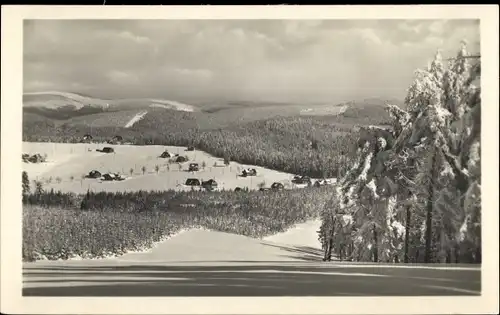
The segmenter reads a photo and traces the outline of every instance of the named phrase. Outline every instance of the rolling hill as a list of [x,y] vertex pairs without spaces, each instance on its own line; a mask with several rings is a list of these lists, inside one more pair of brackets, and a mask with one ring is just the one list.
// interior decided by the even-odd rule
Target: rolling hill
[[142,98],[133,99],[114,99],[110,100],[96,98],[75,93],[55,91],[50,91],[46,92],[32,92],[23,94],[23,108],[38,108],[41,113],[51,112],[47,110],[53,110],[69,112],[72,110],[76,112],[87,111],[112,111],[134,109],[142,109],[150,107],[159,107],[182,111],[187,111],[191,112],[197,110],[194,106],[171,100]]
[[[131,99],[111,101],[109,107],[99,107],[86,104],[71,111],[66,107],[51,108],[47,107],[34,107],[24,104],[23,141],[34,142],[80,142],[85,134],[91,134],[96,142],[104,142],[119,134],[124,142],[139,145],[152,145],[193,146],[219,158],[230,154],[231,160],[244,164],[257,165],[288,173],[308,175],[313,177],[330,176],[336,175],[340,166],[340,161],[353,152],[352,148],[357,127],[361,125],[385,125],[390,119],[384,108],[386,102],[381,99],[370,99],[333,105],[323,104],[290,104],[267,102],[234,102],[224,101],[219,104],[209,101],[205,104],[197,104],[192,111],[186,110],[179,103],[145,99],[135,101]],[[60,98],[66,96],[83,104],[85,100],[91,102],[91,97],[74,94],[58,94],[52,92],[43,94],[31,94],[29,101],[33,103],[33,95],[46,97],[56,95]],[[175,109],[168,107],[172,104],[176,105]],[[99,104],[99,100],[90,104]],[[314,141],[316,148],[311,148]]]
[[[23,93],[23,107],[24,113],[29,113],[70,124],[78,124],[114,127],[124,127],[135,115],[144,114],[143,118],[153,115],[161,115],[153,120],[158,121],[172,115],[173,110],[192,114],[182,115],[184,119],[195,120],[199,129],[213,129],[276,117],[293,117],[302,116],[338,124],[347,123],[351,125],[362,124],[381,124],[390,118],[384,109],[386,100],[378,98],[367,99],[336,104],[320,103],[290,103],[268,102],[238,101],[206,101],[193,106],[172,100],[148,98],[138,98],[106,100],[80,94],[67,92],[51,91],[47,92],[39,92]],[[389,100],[392,104],[401,105],[399,100]],[[32,117],[27,117],[27,122],[32,121]],[[166,114],[160,111],[167,110]]]

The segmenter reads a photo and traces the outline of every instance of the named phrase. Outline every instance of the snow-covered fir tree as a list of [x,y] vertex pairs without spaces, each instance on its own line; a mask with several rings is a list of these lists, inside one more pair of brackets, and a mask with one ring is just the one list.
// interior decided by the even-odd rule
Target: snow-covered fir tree
[[407,110],[388,104],[387,109],[394,121],[391,130],[367,128],[362,132],[358,143],[357,158],[345,176],[338,180],[334,201],[327,205],[323,213],[323,224],[319,232],[327,254],[331,249],[336,256],[343,254],[344,258],[363,261],[407,262],[412,261],[437,262],[480,262],[481,257],[480,194],[481,173],[480,166],[480,89],[476,84],[480,77],[480,64],[468,55],[464,42],[456,58],[451,59],[446,69],[439,50],[427,70],[416,70],[414,82],[410,85],[405,102]]

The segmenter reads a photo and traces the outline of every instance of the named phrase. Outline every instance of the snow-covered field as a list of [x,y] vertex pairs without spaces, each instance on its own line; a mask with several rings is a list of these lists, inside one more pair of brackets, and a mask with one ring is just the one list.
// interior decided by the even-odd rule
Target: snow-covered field
[[[181,190],[187,190],[192,189],[183,185],[188,178],[197,178],[201,180],[215,179],[222,189],[233,189],[237,187],[253,189],[257,189],[262,182],[267,188],[274,182],[282,182],[286,188],[293,188],[291,181],[294,175],[257,166],[247,165],[231,162],[229,166],[224,166],[223,159],[217,158],[201,151],[185,151],[186,147],[162,146],[144,146],[95,144],[41,143],[23,142],[23,153],[33,154],[38,153],[47,155],[47,162],[38,164],[23,163],[23,170],[27,171],[30,180],[38,180],[43,182],[45,188],[69,192],[84,193],[89,189],[93,191],[109,191],[166,190],[170,189]],[[102,173],[113,172],[125,175],[129,179],[122,181],[102,182],[96,179],[87,179],[81,178],[92,170],[96,170]],[[181,164],[175,163],[169,164],[168,159],[158,158],[165,149],[174,154],[188,156],[189,161]],[[244,168],[255,168],[258,176],[243,177],[239,176]],[[193,162],[199,164],[201,171],[194,173],[188,171],[188,165]],[[108,146],[114,147],[115,153],[108,154],[95,151]],[[158,172],[154,169],[159,166]],[[201,167],[205,163],[205,168]]]
[[180,102],[168,100],[159,100],[155,99],[150,101],[155,102],[149,106],[152,107],[160,107],[168,109],[174,109],[182,111],[193,112],[195,108],[191,105],[185,104]]
[[304,109],[300,110],[300,114],[306,116],[314,116],[333,115],[339,115],[346,111],[346,110],[350,107],[346,105],[338,107],[339,106],[333,106],[330,105],[326,106],[318,106]]
[[235,261],[301,261],[303,253],[289,252],[293,248],[307,247],[316,253],[317,260],[321,261],[321,246],[317,238],[320,221],[314,220],[296,226],[285,232],[261,240],[239,235],[201,229],[193,229],[179,233],[156,245],[153,249],[139,253],[129,253],[119,257],[109,259],[114,260],[132,262],[195,262],[208,261],[212,262]]
[[319,242],[312,241],[316,235],[318,221],[313,220],[299,225],[285,232],[261,240],[227,233],[197,229],[184,231],[158,244],[153,249],[140,253],[129,253],[120,257],[94,260],[44,261],[23,264],[23,295],[44,296],[251,296],[259,295],[266,296],[384,296],[402,295],[411,296],[436,295],[479,295],[481,291],[480,267],[414,266],[399,264],[361,264],[336,262],[328,263],[321,262],[322,254]]

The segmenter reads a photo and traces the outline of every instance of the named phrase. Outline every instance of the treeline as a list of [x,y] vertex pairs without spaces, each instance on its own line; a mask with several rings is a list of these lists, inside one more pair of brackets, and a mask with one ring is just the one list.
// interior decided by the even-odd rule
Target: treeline
[[346,122],[350,122],[354,123],[358,125],[391,125],[392,120],[388,113],[384,109],[385,106],[378,105],[370,105],[368,104],[363,106],[354,106],[349,108],[341,114],[339,115],[339,119]]
[[[357,137],[345,126],[340,127],[311,118],[297,117],[279,117],[218,129],[203,129],[198,127],[198,118],[182,112],[164,110],[146,116],[130,128],[114,127],[101,127],[93,128],[89,126],[65,124],[49,126],[47,122],[24,124],[23,129],[23,141],[42,142],[80,142],[83,136],[88,133],[92,135],[95,141],[106,141],[117,135],[123,136],[123,141],[138,145],[159,145],[192,146],[221,158],[227,156],[233,161],[266,167],[271,169],[314,177],[334,177],[343,171],[345,162],[351,160],[353,156],[352,144]],[[174,112],[174,116],[169,116]]]
[[71,105],[67,105],[56,109],[47,108],[31,107],[27,107],[23,108],[23,112],[36,114],[47,118],[59,120],[66,120],[74,117],[90,115],[100,113],[108,111],[101,107],[93,106],[84,106],[78,109]]
[[181,229],[199,227],[254,237],[262,237],[284,231],[293,225],[317,216],[319,211],[331,193],[331,188],[322,188],[264,192],[182,192],[168,191],[164,192],[144,191],[123,193],[89,192],[83,195],[39,190],[32,193],[25,190],[23,218],[23,261],[30,261],[40,259],[66,259],[77,255],[83,257],[101,257],[112,254],[122,254],[127,251],[145,249],[153,243]]

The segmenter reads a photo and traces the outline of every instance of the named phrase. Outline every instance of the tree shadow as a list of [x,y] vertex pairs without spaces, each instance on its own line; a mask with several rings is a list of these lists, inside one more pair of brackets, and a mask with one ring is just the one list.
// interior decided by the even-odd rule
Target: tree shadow
[[[88,266],[53,265],[25,268],[23,295],[28,296],[340,296],[350,295],[375,296],[425,296],[456,295],[479,295],[481,290],[480,281],[480,272],[464,270],[454,271],[425,269],[419,270],[408,268],[388,268],[373,266],[362,268],[323,263],[302,263],[303,265],[287,265],[280,262],[258,264],[217,266],[201,265],[190,266],[176,265],[136,265]],[[35,287],[43,283],[45,287]]]
[[290,246],[278,245],[267,243],[260,243],[263,245],[278,248],[284,251],[289,252],[296,255],[284,255],[282,256],[287,257],[307,261],[322,261],[324,256],[323,250],[307,246]]

